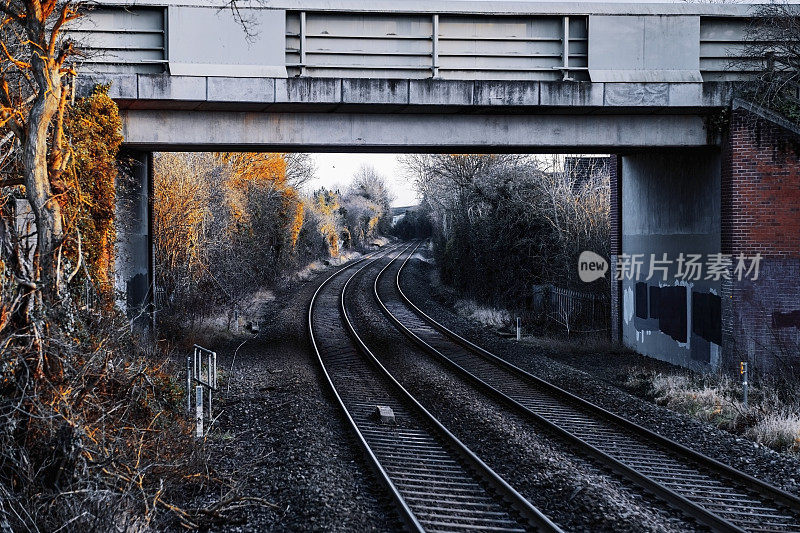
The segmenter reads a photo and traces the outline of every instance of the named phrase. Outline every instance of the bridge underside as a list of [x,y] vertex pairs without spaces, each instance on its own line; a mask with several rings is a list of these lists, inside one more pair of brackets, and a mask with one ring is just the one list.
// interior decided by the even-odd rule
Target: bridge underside
[[78,92],[85,95],[96,83],[111,83],[110,94],[122,108],[126,146],[142,150],[300,150],[304,151],[485,152],[613,151],[649,147],[702,147],[719,143],[707,128],[708,117],[716,114],[728,103],[731,87],[724,82],[606,83],[601,82],[422,80],[328,78],[238,78],[134,74],[94,75],[80,78]]
[[459,153],[464,152],[606,152],[648,147],[703,147],[714,143],[701,116],[649,114],[602,115],[544,114],[485,114],[475,115],[450,113],[396,114],[384,112],[362,113],[273,113],[161,110],[126,110],[123,115],[126,146],[144,151],[217,150],[324,152],[328,151],[419,152]]

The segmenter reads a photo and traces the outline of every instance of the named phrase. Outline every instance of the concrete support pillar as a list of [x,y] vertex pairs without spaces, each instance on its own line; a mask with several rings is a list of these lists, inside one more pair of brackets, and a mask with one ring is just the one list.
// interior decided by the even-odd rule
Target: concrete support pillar
[[610,249],[609,254],[611,275],[609,275],[611,304],[610,331],[611,342],[622,343],[621,308],[621,299],[622,291],[621,282],[612,274],[616,273],[618,256],[621,252],[621,244],[622,240],[621,231],[621,204],[622,166],[621,155],[612,155],[609,165],[610,183]]
[[[640,353],[698,370],[719,370],[730,374],[737,372],[740,362],[747,362],[754,372],[785,376],[796,375],[800,362],[800,179],[800,128],[754,105],[734,106],[729,130],[720,150],[674,150],[625,154],[611,173],[611,269],[639,254],[641,269],[638,276],[611,283],[612,309],[612,339],[618,333],[623,343]],[[703,271],[700,279],[680,278],[675,260],[681,254],[700,254]],[[709,257],[717,254],[730,261],[728,275],[717,279],[709,278]],[[659,275],[648,280],[651,255],[660,260],[665,253],[671,262],[665,282]]]
[[151,330],[153,323],[153,292],[152,215],[152,153],[142,152],[125,152],[120,155],[120,163],[124,170],[118,174],[117,188],[116,222],[117,240],[115,248],[115,283],[117,291],[121,298],[119,304],[125,311],[132,325],[144,330]]
[[[628,267],[617,297],[622,342],[637,352],[696,370],[709,371],[719,367],[721,342],[721,279],[708,279],[708,265],[720,251],[720,154],[718,150],[675,149],[628,154],[621,157],[621,168],[617,169],[620,228],[619,254],[611,260],[615,266],[627,262]],[[680,257],[687,261],[691,255],[699,256],[702,269],[697,275],[688,272]]]

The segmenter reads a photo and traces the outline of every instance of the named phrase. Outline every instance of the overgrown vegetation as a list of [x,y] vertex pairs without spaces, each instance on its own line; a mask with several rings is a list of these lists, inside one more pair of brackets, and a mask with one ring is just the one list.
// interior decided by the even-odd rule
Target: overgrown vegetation
[[746,59],[729,66],[733,69],[740,69],[754,71],[753,77],[740,85],[737,89],[742,97],[777,112],[793,122],[800,124],[800,19],[798,19],[796,5],[788,2],[769,2],[755,6],[753,15],[746,37],[747,42],[742,54]]
[[633,371],[625,386],[652,399],[657,403],[707,422],[719,428],[743,435],[759,443],[778,451],[800,454],[800,396],[796,389],[785,389],[767,378],[751,384],[746,407],[743,402],[741,384],[726,375],[718,374],[700,375],[687,372],[668,374],[656,372]]
[[114,219],[116,195],[114,182],[116,175],[116,157],[122,143],[121,122],[116,105],[107,94],[108,86],[97,87],[91,97],[81,99],[67,109],[64,127],[66,136],[70,142],[73,164],[68,168],[70,178],[76,183],[69,189],[72,194],[66,227],[75,229],[74,238],[69,242],[67,255],[81,264],[76,265],[77,281],[90,281],[108,297],[110,293],[110,277],[113,260],[115,233]]
[[315,173],[310,158],[304,154],[262,153],[215,154],[209,153],[190,154],[162,153],[155,157],[154,239],[157,274],[159,326],[163,334],[180,337],[207,318],[244,311],[251,296],[259,290],[273,285],[314,260],[337,258],[345,251],[362,250],[387,231],[390,197],[383,178],[370,167],[360,169],[346,192],[319,190],[306,198],[300,188]]
[[[417,155],[405,157],[405,165],[413,174],[432,228],[435,259],[443,282],[459,290],[464,296],[486,305],[509,309],[528,317],[527,323],[538,322],[540,326],[551,327],[562,319],[554,313],[543,314],[534,293],[536,287],[575,289],[604,299],[609,291],[608,277],[586,285],[578,279],[577,261],[581,250],[591,250],[604,254],[608,250],[609,220],[609,180],[606,166],[597,164],[599,159],[585,159],[589,166],[565,165],[561,158],[544,159],[531,156],[493,154],[489,155]],[[605,330],[604,324],[591,324],[596,329]]]
[[225,494],[226,483],[210,478],[201,447],[188,438],[173,369],[160,362],[166,357],[138,344],[127,320],[118,314],[110,283],[113,262],[115,187],[121,124],[117,107],[101,86],[89,97],[72,102],[77,45],[62,36],[62,28],[82,15],[83,5],[69,0],[9,0],[0,4],[0,38],[3,60],[0,66],[0,361],[0,529],[4,531],[97,531],[158,529],[177,522],[201,528],[224,516],[237,496],[229,494],[209,509],[184,510],[175,505],[209,482]]
[[403,217],[395,224],[391,227],[391,233],[399,238],[404,240],[421,239],[425,239],[431,237],[433,230],[431,223],[431,217],[427,203],[415,208],[407,210]]
[[[54,269],[56,290],[42,298],[41,255],[36,241],[37,219],[26,225],[27,185],[14,185],[21,165],[18,152],[12,148],[3,175],[0,274],[0,486],[0,528],[16,531],[54,531],[59,529],[97,531],[162,525],[177,518],[173,501],[191,486],[183,483],[186,473],[202,476],[206,469],[199,449],[187,447],[183,414],[178,407],[179,390],[158,356],[135,343],[124,320],[114,311],[114,296],[108,285],[113,258],[116,157],[122,140],[118,110],[101,86],[89,97],[65,106],[63,120],[50,126],[63,129],[63,153],[69,161],[60,176],[62,192],[51,200],[59,203],[62,233],[57,245]],[[87,283],[106,288],[90,300],[85,299]],[[190,514],[180,510],[179,515],[189,521]]]

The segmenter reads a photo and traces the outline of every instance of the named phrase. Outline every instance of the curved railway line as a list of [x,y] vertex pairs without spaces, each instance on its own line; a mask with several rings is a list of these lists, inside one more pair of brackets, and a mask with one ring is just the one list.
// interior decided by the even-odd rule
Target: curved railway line
[[[427,352],[442,361],[457,373],[475,383],[481,390],[571,443],[575,449],[655,495],[715,531],[748,532],[800,532],[800,498],[668,439],[568,392],[531,374],[461,337],[437,322],[420,309],[402,292],[400,275],[419,244],[395,256],[377,275],[373,285],[375,297],[383,312],[397,328]],[[397,270],[393,276],[387,275],[394,265]],[[407,255],[397,268],[398,257]]]
[[[426,410],[389,374],[361,341],[351,324],[345,304],[345,296],[350,280],[379,259],[400,250],[396,247],[342,267],[325,280],[315,292],[309,305],[307,318],[311,340],[327,381],[367,457],[394,500],[402,520],[412,531],[537,531],[556,532],[560,530],[459,441]],[[377,405],[392,408],[396,423],[382,423],[376,412]]]

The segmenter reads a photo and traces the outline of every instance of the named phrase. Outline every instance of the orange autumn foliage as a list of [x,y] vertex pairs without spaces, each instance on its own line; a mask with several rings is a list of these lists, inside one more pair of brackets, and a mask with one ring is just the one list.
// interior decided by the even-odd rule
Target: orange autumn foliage
[[292,249],[295,250],[304,222],[304,218],[305,206],[300,200],[296,191],[292,189],[293,194],[290,196],[293,201],[294,213],[290,226],[289,231]]
[[334,258],[339,256],[340,250],[340,244],[336,221],[336,217],[340,209],[340,198],[336,192],[322,190],[315,195],[315,210],[320,214],[321,218],[319,226],[319,230],[327,243],[329,255]]
[[219,161],[228,165],[231,170],[231,177],[230,186],[237,188],[243,188],[252,183],[268,184],[280,190],[289,187],[287,180],[287,163],[284,153],[247,153],[223,152],[215,154]]
[[[278,192],[281,196],[284,217],[288,220],[291,245],[294,251],[304,222],[304,207],[300,199],[298,191],[289,184],[287,177],[287,159],[285,153],[253,153],[221,152],[214,155],[222,163],[226,164],[230,170],[230,176],[227,185],[232,191],[243,191],[252,186],[265,186]],[[232,205],[232,210],[235,218],[241,222],[247,217],[237,206]]]
[[[117,155],[123,142],[122,123],[117,105],[108,95],[108,86],[97,86],[89,97],[79,99],[76,103],[68,107],[64,123],[64,132],[69,141],[72,159],[65,177],[70,184],[69,194],[62,198],[67,233],[66,254],[74,264],[79,261],[77,257],[79,249],[88,268],[86,272],[91,279],[101,287],[107,287],[113,267],[114,244],[116,237],[114,223],[116,196],[115,180],[117,176]],[[80,246],[77,241],[79,235],[81,240]]]

